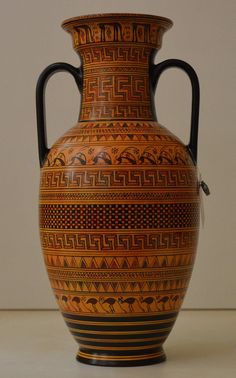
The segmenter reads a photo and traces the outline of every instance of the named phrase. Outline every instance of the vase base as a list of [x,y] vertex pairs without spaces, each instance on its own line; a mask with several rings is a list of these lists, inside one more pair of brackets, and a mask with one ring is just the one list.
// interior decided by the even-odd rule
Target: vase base
[[149,354],[147,353],[143,354],[131,355],[127,352],[127,355],[116,355],[108,354],[90,353],[80,350],[79,351],[76,357],[77,360],[82,363],[92,365],[112,367],[123,367],[136,366],[149,365],[163,362],[167,359],[163,348],[159,348],[158,351],[154,352],[153,351]]

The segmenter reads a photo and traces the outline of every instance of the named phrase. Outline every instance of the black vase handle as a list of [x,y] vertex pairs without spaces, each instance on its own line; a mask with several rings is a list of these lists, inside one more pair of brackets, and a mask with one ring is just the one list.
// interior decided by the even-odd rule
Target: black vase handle
[[200,97],[200,92],[199,81],[196,73],[194,69],[189,64],[184,61],[176,59],[168,59],[156,65],[151,65],[151,82],[152,90],[154,91],[158,82],[160,76],[163,71],[169,68],[175,67],[181,69],[187,73],[191,82],[192,90],[192,101],[191,122],[190,140],[187,146],[190,153],[195,164],[197,163],[198,134],[199,109]]
[[38,79],[36,90],[36,103],[37,125],[38,143],[39,157],[40,167],[42,167],[46,157],[48,155],[49,149],[47,145],[46,123],[45,120],[45,105],[44,101],[45,97],[45,89],[49,78],[55,73],[64,71],[68,72],[73,76],[80,91],[82,90],[82,68],[77,68],[69,64],[60,62],[58,63],[54,63],[45,68],[40,75]]

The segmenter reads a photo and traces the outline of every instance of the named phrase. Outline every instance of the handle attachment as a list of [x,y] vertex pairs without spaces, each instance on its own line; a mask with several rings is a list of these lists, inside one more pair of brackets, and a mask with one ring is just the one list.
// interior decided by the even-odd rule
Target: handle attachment
[[36,89],[36,105],[37,125],[38,143],[39,157],[40,167],[42,168],[43,164],[48,153],[50,149],[48,148],[47,143],[46,125],[45,116],[45,101],[44,103],[45,95],[45,91],[46,85],[50,77],[57,72],[65,71],[70,73],[74,78],[80,92],[82,89],[83,81],[82,70],[81,68],[77,68],[71,65],[66,63],[58,62],[59,63],[54,63],[45,68],[38,78]]
[[192,90],[192,101],[191,120],[191,124],[190,139],[189,143],[187,147],[192,157],[195,164],[197,163],[198,132],[199,110],[200,96],[200,92],[199,81],[197,75],[195,71],[189,64],[184,61],[176,59],[168,59],[156,65],[152,65],[150,74],[151,78],[151,85],[153,92],[154,92],[159,79],[162,72],[167,69],[174,67],[179,68],[186,72],[191,82]]

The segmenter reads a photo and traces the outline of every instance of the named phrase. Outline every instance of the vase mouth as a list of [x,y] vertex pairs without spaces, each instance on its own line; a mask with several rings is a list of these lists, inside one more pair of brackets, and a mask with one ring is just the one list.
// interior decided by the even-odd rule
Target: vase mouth
[[137,19],[144,19],[160,24],[163,28],[168,29],[172,27],[173,23],[171,19],[164,17],[156,15],[137,13],[100,13],[96,14],[93,14],[77,16],[75,17],[69,18],[63,21],[61,25],[64,30],[70,31],[71,27],[73,27],[73,25],[84,21],[88,22],[89,21],[94,21],[96,22],[97,20],[113,18],[118,19],[122,19],[132,20],[132,18]]

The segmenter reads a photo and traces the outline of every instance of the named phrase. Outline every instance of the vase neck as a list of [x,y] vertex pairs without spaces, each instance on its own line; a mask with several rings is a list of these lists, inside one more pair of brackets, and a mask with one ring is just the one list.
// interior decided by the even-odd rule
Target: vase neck
[[144,120],[156,120],[149,78],[149,68],[155,52],[161,47],[162,37],[165,31],[170,28],[172,24],[171,20],[159,16],[117,13],[119,14],[102,14],[76,17],[63,22],[62,27],[71,34],[74,48],[81,57],[83,69],[83,88],[80,121],[95,120],[123,119]]
[[84,48],[80,48],[80,55],[82,60],[83,72],[83,87],[80,117],[80,121],[97,120],[121,119],[146,120],[155,120],[156,118],[153,103],[153,96],[150,88],[149,71],[149,67],[152,51],[149,47],[130,45],[115,44],[108,46],[87,46]]

